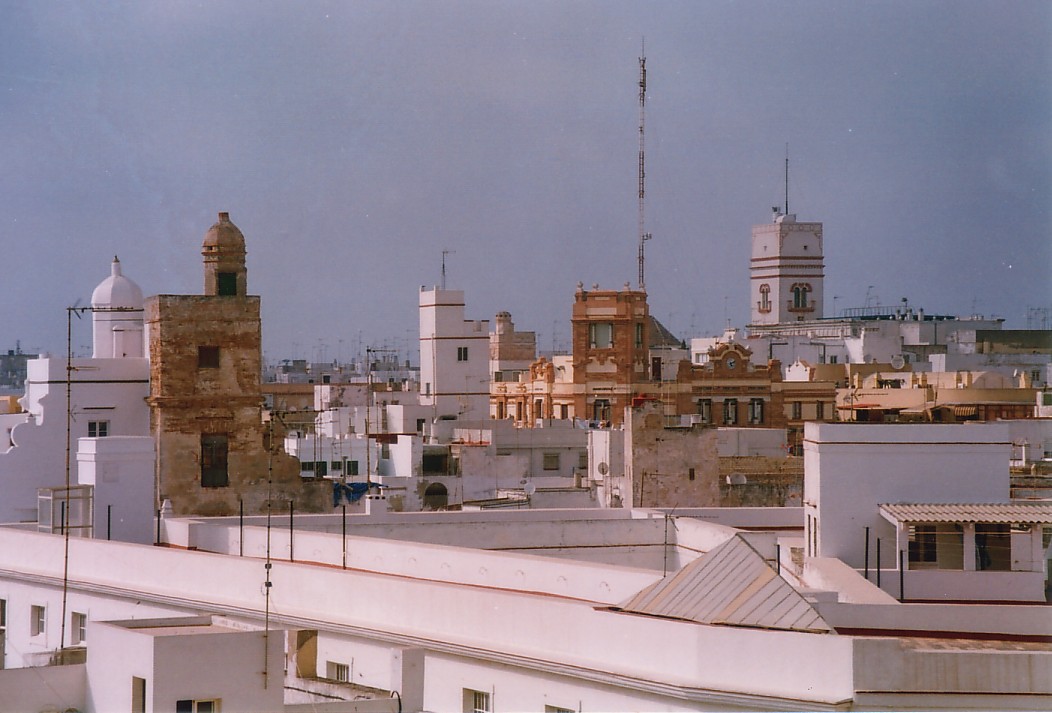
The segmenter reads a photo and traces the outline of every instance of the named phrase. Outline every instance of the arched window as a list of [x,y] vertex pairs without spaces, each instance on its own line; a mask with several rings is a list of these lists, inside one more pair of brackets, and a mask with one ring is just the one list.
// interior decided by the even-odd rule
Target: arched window
[[809,297],[812,289],[809,283],[794,283],[791,289],[793,298],[791,308],[794,311],[813,311],[814,307],[810,302]]
[[770,285],[765,283],[760,285],[759,290],[760,296],[760,300],[758,303],[758,311],[761,313],[768,313],[771,311],[770,292]]

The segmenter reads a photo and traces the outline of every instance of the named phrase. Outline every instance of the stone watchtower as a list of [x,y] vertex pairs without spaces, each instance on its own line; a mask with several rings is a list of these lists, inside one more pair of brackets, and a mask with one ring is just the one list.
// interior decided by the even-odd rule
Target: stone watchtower
[[238,228],[230,221],[228,212],[220,212],[218,220],[205,235],[202,250],[204,261],[204,294],[211,296],[230,296],[245,297],[247,293],[247,271],[245,263],[246,252],[244,236]]
[[220,213],[218,221],[205,233],[202,250],[205,281],[204,295],[158,295],[145,300],[145,320],[150,359],[150,387],[151,427],[157,442],[159,499],[171,501],[175,515],[227,515],[237,513],[241,501],[247,513],[265,512],[268,493],[279,509],[292,500],[297,510],[318,511],[328,499],[320,483],[303,483],[297,461],[281,453],[267,453],[268,436],[262,420],[260,297],[248,295],[245,238],[226,213]]

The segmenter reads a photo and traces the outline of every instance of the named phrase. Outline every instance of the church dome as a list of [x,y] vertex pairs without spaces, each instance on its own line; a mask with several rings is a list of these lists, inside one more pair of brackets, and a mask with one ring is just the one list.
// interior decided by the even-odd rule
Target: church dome
[[245,253],[245,239],[239,228],[231,222],[227,212],[219,212],[218,220],[205,234],[203,245],[204,253],[214,252],[229,253]]
[[93,291],[91,301],[92,307],[102,307],[142,309],[144,303],[142,290],[134,281],[122,275],[119,259],[115,255],[111,267],[111,275],[100,283]]

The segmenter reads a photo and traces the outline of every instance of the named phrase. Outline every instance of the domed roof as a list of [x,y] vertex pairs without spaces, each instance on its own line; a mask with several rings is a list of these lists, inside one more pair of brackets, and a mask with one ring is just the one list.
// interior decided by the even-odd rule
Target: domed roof
[[93,307],[112,307],[142,309],[144,303],[142,290],[134,281],[122,275],[119,259],[115,255],[111,267],[111,275],[101,282],[92,293],[91,303]]
[[203,246],[205,252],[215,251],[245,253],[245,239],[239,228],[231,222],[227,212],[219,212],[218,220],[205,234]]

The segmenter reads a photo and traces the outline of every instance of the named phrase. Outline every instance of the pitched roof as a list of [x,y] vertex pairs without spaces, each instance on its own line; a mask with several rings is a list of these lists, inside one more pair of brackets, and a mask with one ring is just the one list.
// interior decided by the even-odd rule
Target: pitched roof
[[653,316],[649,314],[649,345],[651,348],[664,347],[681,348],[683,342],[672,333]]
[[700,623],[824,633],[831,633],[833,629],[804,597],[778,574],[765,559],[740,533],[680,570],[637,593],[618,609],[626,612],[693,621]]
[[933,523],[944,522],[958,523],[969,522],[994,523],[1052,523],[1052,502],[1007,502],[997,503],[936,504],[912,503],[881,504],[879,508],[883,517],[893,522]]

